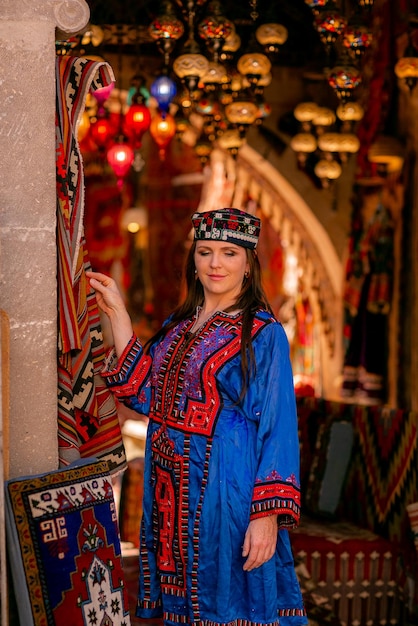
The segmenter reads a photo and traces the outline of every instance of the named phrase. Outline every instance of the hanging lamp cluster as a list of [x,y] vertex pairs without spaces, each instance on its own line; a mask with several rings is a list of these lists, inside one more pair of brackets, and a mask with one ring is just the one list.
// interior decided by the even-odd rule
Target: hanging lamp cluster
[[360,142],[356,134],[357,123],[361,120],[364,114],[362,106],[356,102],[340,103],[336,110],[326,107],[320,107],[314,102],[303,102],[296,106],[294,115],[300,126],[300,132],[293,136],[290,143],[291,147],[296,153],[299,166],[303,169],[308,169],[311,165],[315,175],[320,181],[323,187],[329,187],[332,182],[341,176],[342,168],[352,154],[357,153],[360,147]]
[[288,37],[286,26],[275,22],[261,23],[256,0],[249,0],[249,17],[250,31],[246,45],[242,46],[241,38],[233,21],[223,14],[220,0],[201,1],[176,0],[176,6],[169,0],[164,0],[160,14],[149,25],[149,33],[163,56],[163,75],[172,77],[178,88],[177,98],[173,93],[175,113],[176,134],[180,136],[185,132],[195,137],[195,150],[203,164],[209,159],[211,151],[216,147],[226,148],[234,157],[245,140],[247,132],[251,125],[261,123],[270,110],[264,99],[264,89],[271,81],[272,61]]
[[[248,0],[248,7],[239,9],[247,17],[238,24],[224,15],[221,0],[162,0],[157,15],[144,30],[116,25],[114,35],[119,43],[121,38],[140,48],[144,39],[147,45],[154,43],[162,59],[162,68],[148,85],[143,77],[135,76],[125,101],[121,101],[119,114],[110,113],[107,99],[111,97],[111,88],[93,94],[96,106],[84,120],[81,132],[96,145],[99,152],[111,166],[120,182],[133,167],[138,170],[143,162],[140,151],[143,135],[147,130],[158,147],[161,160],[165,158],[166,151],[173,138],[187,136],[203,165],[208,160],[215,146],[225,150],[234,156],[245,141],[248,130],[253,124],[261,124],[264,118],[269,115],[271,108],[264,98],[264,89],[272,81],[271,66],[289,35],[286,27],[273,19],[261,20],[256,0]],[[57,41],[57,54],[77,54],[83,48],[100,47],[109,35],[109,26],[103,27],[89,25],[85,33],[66,41]],[[122,88],[112,92],[122,94]],[[116,79],[122,80],[119,71]]]
[[340,7],[335,0],[324,0],[319,4],[314,0],[305,0],[306,4],[311,8],[313,17],[313,24],[328,55],[329,66],[325,68],[325,73],[328,83],[338,98],[344,103],[353,99],[356,89],[362,84],[362,62],[365,54],[373,42],[373,36],[370,24],[372,15],[370,9],[373,4],[372,0],[366,4],[364,0],[356,0],[348,7],[347,3],[342,2]]
[[374,41],[371,26],[373,0],[353,0],[350,4],[341,2],[340,6],[333,0],[304,0],[312,12],[313,25],[324,48],[326,59],[323,76],[339,104],[330,109],[331,97],[326,98],[326,106],[310,101],[301,103],[294,109],[294,115],[300,127],[296,135],[292,137],[291,146],[297,156],[299,167],[311,171],[323,187],[328,187],[341,176],[344,165],[351,155],[358,152],[361,145],[355,131],[364,114],[363,107],[354,97],[362,83],[366,53]]

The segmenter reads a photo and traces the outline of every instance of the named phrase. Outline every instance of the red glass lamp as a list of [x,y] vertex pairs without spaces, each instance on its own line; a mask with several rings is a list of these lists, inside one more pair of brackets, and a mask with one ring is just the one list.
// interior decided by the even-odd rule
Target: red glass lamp
[[151,114],[148,108],[145,104],[137,103],[133,103],[129,108],[125,115],[124,122],[124,130],[127,135],[132,141],[135,149],[140,149],[142,138],[144,134],[149,128],[151,121]]
[[124,177],[128,174],[134,159],[134,151],[131,146],[127,143],[122,138],[108,149],[107,154],[107,159],[117,178],[118,187],[121,188],[123,184]]
[[99,117],[92,125],[91,123],[90,131],[92,139],[99,149],[102,149],[106,147],[110,140],[114,135],[116,130],[114,125],[111,120],[107,117]]

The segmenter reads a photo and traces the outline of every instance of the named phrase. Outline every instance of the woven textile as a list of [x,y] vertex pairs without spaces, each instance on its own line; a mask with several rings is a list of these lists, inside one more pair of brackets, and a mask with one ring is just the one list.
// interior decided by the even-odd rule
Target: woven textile
[[321,447],[324,451],[329,440],[330,428],[333,422],[353,422],[353,405],[345,403],[327,400],[323,398],[298,396],[297,401],[301,467],[301,489],[303,509],[307,506],[307,499],[310,503],[310,509],[312,513],[312,500],[318,501],[320,486],[320,481],[316,481],[315,475],[323,476],[327,462],[326,453],[321,457]]
[[20,623],[25,626],[82,626],[100,624],[116,626],[129,626],[130,622],[126,587],[123,576],[121,550],[114,499],[108,467],[105,461],[87,461],[82,464],[40,475],[11,480],[6,483],[6,504],[7,536],[11,567]]
[[353,416],[355,436],[354,452],[345,490],[344,511],[351,520],[395,542],[409,543],[410,535],[408,515],[405,505],[418,500],[418,414],[414,412],[373,407],[364,407],[356,406]]
[[105,63],[64,56],[56,59],[57,104],[56,109],[56,157],[57,213],[59,342],[58,349],[58,435],[60,463],[64,467],[75,459],[93,456],[108,461],[111,472],[116,472],[126,467],[126,462],[121,433],[114,401],[100,375],[104,357],[104,352],[100,320],[95,295],[86,279],[85,272],[90,266],[83,233],[84,179],[80,152],[77,139],[77,129],[84,107],[88,91],[107,85],[114,79],[110,66]]
[[342,626],[356,626],[370,624],[389,625],[402,623],[403,602],[398,583],[397,562],[397,554],[390,542],[368,531],[347,523],[334,522],[320,523],[303,517],[300,526],[291,533],[291,539],[296,561],[302,564],[310,574],[309,589],[313,596],[322,600],[319,605],[327,606],[338,619]]

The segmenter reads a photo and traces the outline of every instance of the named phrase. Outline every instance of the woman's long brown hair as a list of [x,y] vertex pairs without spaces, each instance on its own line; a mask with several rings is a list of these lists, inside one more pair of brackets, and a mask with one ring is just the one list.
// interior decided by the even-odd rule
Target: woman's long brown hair
[[[228,308],[226,312],[240,309],[243,313],[241,351],[241,368],[243,383],[240,395],[240,401],[246,393],[251,375],[255,375],[256,366],[252,344],[251,335],[254,317],[259,308],[269,311],[272,315],[272,310],[262,287],[260,264],[256,252],[250,249],[246,249],[249,266],[249,276],[244,278],[242,288],[235,303]],[[202,306],[204,301],[204,292],[200,280],[196,279],[194,255],[197,242],[193,242],[186,259],[185,270],[185,277],[187,289],[185,300],[173,312],[170,321],[148,340],[144,350],[149,351],[151,345],[160,340],[171,329],[184,319],[189,319],[195,314],[197,306]]]

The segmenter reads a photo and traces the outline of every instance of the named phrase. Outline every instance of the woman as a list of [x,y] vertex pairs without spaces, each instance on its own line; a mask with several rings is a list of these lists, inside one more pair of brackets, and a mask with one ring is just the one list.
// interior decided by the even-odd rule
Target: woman
[[98,304],[111,321],[116,353],[110,356],[103,374],[116,396],[133,409],[149,415],[145,462],[143,517],[141,525],[140,578],[137,615],[146,619],[163,615],[166,625],[188,624],[253,626],[257,624],[294,625],[307,624],[287,531],[298,523],[300,509],[299,472],[299,451],[294,393],[287,338],[281,325],[273,317],[261,286],[260,267],[255,251],[260,229],[260,219],[240,210],[230,208],[192,215],[195,237],[186,263],[187,297],[144,349],[135,336],[127,311],[113,280],[103,274],[89,273],[91,284],[96,291]]

